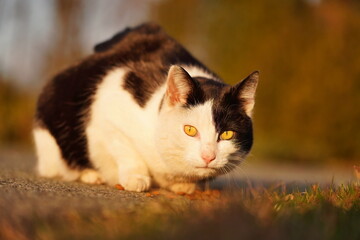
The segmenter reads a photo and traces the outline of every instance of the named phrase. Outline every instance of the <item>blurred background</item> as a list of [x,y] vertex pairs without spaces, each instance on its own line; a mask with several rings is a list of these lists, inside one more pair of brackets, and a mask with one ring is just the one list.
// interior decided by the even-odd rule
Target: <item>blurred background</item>
[[36,98],[44,82],[60,70],[92,53],[94,45],[109,38],[127,26],[133,26],[148,21],[159,23],[164,29],[211,69],[218,74],[228,83],[234,84],[255,70],[260,70],[261,77],[257,95],[254,118],[255,130],[255,143],[251,158],[255,161],[279,162],[310,165],[350,165],[360,162],[360,0],[256,0],[252,1],[226,0],[102,0],[0,0],[0,151],[8,148],[32,149],[31,131],[32,119]]

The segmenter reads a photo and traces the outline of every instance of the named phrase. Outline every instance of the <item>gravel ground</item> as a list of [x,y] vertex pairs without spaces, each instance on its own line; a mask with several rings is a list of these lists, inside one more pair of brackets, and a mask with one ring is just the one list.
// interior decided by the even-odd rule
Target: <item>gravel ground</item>
[[0,228],[5,227],[1,224],[11,222],[12,225],[19,225],[19,227],[28,221],[32,221],[34,218],[47,219],[74,214],[97,214],[106,211],[121,210],[127,213],[133,212],[148,202],[153,200],[145,196],[145,193],[136,193],[117,190],[114,186],[98,185],[89,185],[77,182],[65,182],[57,180],[37,177],[34,173],[35,161],[34,154],[14,151],[6,151],[6,153],[2,153],[0,157]]

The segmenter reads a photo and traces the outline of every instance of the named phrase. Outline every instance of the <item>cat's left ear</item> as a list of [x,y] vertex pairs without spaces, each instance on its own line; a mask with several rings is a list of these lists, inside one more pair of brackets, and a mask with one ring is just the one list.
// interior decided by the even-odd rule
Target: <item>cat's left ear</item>
[[244,110],[245,111],[247,115],[251,117],[255,103],[255,94],[259,78],[259,71],[255,71],[252,73],[247,77],[239,83],[237,84],[233,87],[236,95],[238,99],[242,102]]

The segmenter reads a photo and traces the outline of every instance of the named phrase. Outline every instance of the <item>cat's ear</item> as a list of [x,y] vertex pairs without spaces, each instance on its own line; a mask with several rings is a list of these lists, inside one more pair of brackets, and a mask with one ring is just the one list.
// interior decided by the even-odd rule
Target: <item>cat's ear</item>
[[178,104],[185,104],[187,103],[187,99],[189,95],[192,91],[195,86],[195,82],[194,81],[191,77],[182,67],[176,65],[172,65],[168,73],[167,80],[167,89],[165,95],[165,100],[170,106],[174,106]]
[[259,78],[259,72],[255,71],[239,83],[234,86],[235,93],[238,99],[242,102],[244,110],[245,111],[247,115],[251,117],[252,113],[255,103],[255,94]]

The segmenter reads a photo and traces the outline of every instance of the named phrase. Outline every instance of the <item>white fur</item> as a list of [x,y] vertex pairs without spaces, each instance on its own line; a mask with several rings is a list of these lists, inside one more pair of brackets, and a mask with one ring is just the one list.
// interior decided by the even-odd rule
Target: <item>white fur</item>
[[106,76],[98,88],[91,110],[91,121],[86,130],[89,146],[90,158],[95,166],[106,181],[112,184],[120,182],[127,190],[140,191],[144,191],[150,187],[150,180],[148,168],[146,164],[146,159],[155,159],[159,158],[158,154],[155,149],[153,138],[155,129],[154,127],[158,111],[158,106],[166,88],[161,88],[152,98],[147,104],[145,108],[142,108],[134,101],[133,96],[122,88],[123,80],[126,73],[126,69],[116,69]]
[[59,177],[65,180],[71,181],[77,179],[80,173],[78,171],[72,170],[68,167],[64,161],[61,156],[60,150],[53,136],[49,132],[48,130],[40,128],[35,128],[33,132],[34,139],[36,143],[36,150],[38,161],[37,170],[40,176],[47,177]]

